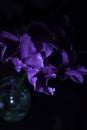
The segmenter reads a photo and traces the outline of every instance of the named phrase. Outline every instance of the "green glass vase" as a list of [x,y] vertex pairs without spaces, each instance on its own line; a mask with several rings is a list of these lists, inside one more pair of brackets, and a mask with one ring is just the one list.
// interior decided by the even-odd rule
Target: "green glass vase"
[[19,77],[13,76],[9,76],[4,78],[0,81],[0,118],[4,119],[6,121],[19,121],[25,118],[28,113],[30,109],[31,103],[31,94],[27,87],[26,87],[24,83],[21,86],[20,83],[21,79]]

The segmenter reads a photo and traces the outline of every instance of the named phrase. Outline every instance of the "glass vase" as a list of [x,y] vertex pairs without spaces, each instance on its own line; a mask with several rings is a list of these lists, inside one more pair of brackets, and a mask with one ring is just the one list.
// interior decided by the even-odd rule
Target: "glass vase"
[[30,92],[24,83],[21,85],[20,86],[20,81],[21,79],[19,77],[15,76],[10,76],[3,78],[0,82],[0,118],[4,119],[6,121],[19,121],[25,118],[28,113],[30,109],[31,103],[31,94]]

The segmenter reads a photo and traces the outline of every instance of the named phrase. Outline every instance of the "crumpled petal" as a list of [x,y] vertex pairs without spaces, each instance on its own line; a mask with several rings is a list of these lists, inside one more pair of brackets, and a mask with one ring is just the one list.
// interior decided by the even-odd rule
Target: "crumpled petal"
[[32,54],[31,57],[25,59],[25,64],[26,64],[33,67],[38,67],[36,68],[40,67],[44,67],[43,59],[40,53],[34,53],[36,54]]
[[55,78],[56,76],[56,74],[49,74],[45,76],[44,75],[38,76],[36,84],[36,91],[39,92],[44,93],[49,95],[53,95],[55,91],[55,88],[53,88],[48,86],[48,82],[50,78]]
[[19,46],[21,58],[24,59],[28,57],[32,56],[32,54],[36,53],[36,47],[35,49],[34,44],[31,40],[31,37],[27,34],[23,34],[20,38],[20,42]]
[[69,77],[70,79],[77,83],[83,83],[83,77],[77,70],[73,70],[71,69],[65,72],[65,76]]
[[12,63],[14,64],[15,68],[16,71],[19,72],[21,71],[22,65],[22,61],[17,58],[12,58]]
[[51,66],[47,66],[47,67],[42,68],[38,74],[37,77],[36,87],[36,91],[39,92],[45,93],[49,95],[53,95],[55,91],[55,88],[53,88],[49,87],[48,83],[49,79],[54,78],[56,78],[55,69],[55,68]]
[[25,65],[27,64],[22,63],[22,61],[18,58],[8,57],[8,60],[11,60],[14,65],[16,71],[19,72],[22,70],[20,69],[24,69],[25,70],[29,68]]
[[36,90],[36,85],[37,77],[35,76],[39,71],[39,69],[35,68],[29,67],[27,71],[26,70],[27,73],[27,75],[29,82],[32,83],[30,84],[34,86],[34,90]]
[[[44,69],[45,71],[45,66],[42,70],[38,70],[40,69],[30,67],[27,72],[28,79],[31,84],[33,85],[35,91],[48,94],[49,95],[53,95],[55,91],[55,88],[52,88],[48,86],[48,82],[50,78],[55,78],[56,76],[55,72],[53,71],[55,70],[51,70],[50,66],[47,73],[47,67],[45,72]],[[50,71],[50,75],[49,73]]]
[[44,43],[42,43],[43,45],[43,47],[41,51],[45,53],[45,57],[46,57],[50,56],[53,51],[53,49],[56,47],[51,44],[42,42]]
[[47,94],[48,95],[54,95],[55,89],[56,88],[47,87],[47,90],[42,87],[40,87],[38,91],[38,92]]

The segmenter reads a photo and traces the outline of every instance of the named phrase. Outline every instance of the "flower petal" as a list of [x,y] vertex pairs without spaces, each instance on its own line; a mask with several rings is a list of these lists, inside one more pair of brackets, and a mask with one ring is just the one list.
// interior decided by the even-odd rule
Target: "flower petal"
[[67,52],[64,50],[63,49],[61,55],[62,53],[62,60],[63,64],[68,64],[69,62],[69,58]]
[[17,58],[13,58],[12,61],[13,65],[14,63],[15,69],[18,73],[19,72],[21,71],[21,66],[22,68],[21,64],[22,64],[21,60],[20,60]]
[[14,66],[16,71],[19,72],[20,72],[22,68],[25,70],[29,68],[25,65],[27,64],[23,64],[22,61],[17,58],[10,57],[9,56],[7,60],[11,60]]
[[56,71],[56,67],[49,65],[50,66],[46,66],[40,69],[40,74],[48,75],[49,74],[54,74]]
[[53,95],[55,91],[55,88],[52,88],[48,86],[48,82],[50,78],[54,78],[55,76],[55,74],[50,74],[45,76],[43,75],[37,77],[36,87],[36,91],[39,92],[44,93],[48,95]]
[[0,33],[0,38],[5,38],[15,41],[15,42],[18,41],[18,37],[8,32],[4,31]]
[[26,70],[27,74],[28,80],[29,81],[32,86],[33,84],[34,90],[36,90],[36,85],[37,77],[34,76],[39,72],[39,69],[35,68],[29,67],[27,71]]
[[51,44],[42,42],[44,43],[42,43],[43,45],[43,47],[41,51],[45,52],[45,57],[46,57],[50,56],[53,51],[53,47],[54,48],[56,47]]
[[[49,74],[43,73],[42,74],[43,70],[42,71],[36,68],[29,67],[27,71],[26,70],[27,74],[28,80],[33,86],[35,91],[42,93],[45,93],[49,95],[53,95],[55,90],[55,88],[48,87],[48,82],[50,78],[55,78],[56,76],[56,74],[54,73],[51,72],[53,71],[47,71],[52,73]],[[45,67],[44,68],[45,70]]]
[[0,46],[2,47],[1,56],[2,61],[5,62],[9,56],[10,57],[11,57],[16,54],[17,57],[18,51],[18,37],[8,32],[3,31],[3,32],[0,33]]
[[47,67],[41,68],[41,69],[38,73],[37,78],[36,87],[36,91],[39,92],[44,93],[49,95],[53,95],[55,90],[55,88],[52,88],[48,86],[48,82],[50,78],[56,78],[55,70],[54,67],[50,66],[51,67]]
[[37,54],[32,54],[31,57],[25,59],[25,64],[26,64],[33,67],[38,67],[36,68],[40,67],[43,67],[44,66],[43,61],[43,59],[40,53],[35,53]]
[[77,83],[83,83],[83,77],[78,71],[74,70],[71,69],[71,70],[66,71],[65,74],[67,76],[72,80]]
[[19,44],[21,58],[24,59],[31,56],[32,54],[36,52],[36,47],[35,49],[34,44],[31,40],[30,36],[28,34],[24,34],[24,35],[20,37],[20,46]]
[[47,87],[47,90],[46,90],[42,87],[40,87],[38,92],[47,94],[48,95],[54,95],[55,89],[56,88]]
[[87,74],[87,68],[83,66],[78,66],[77,69],[80,73],[84,75]]

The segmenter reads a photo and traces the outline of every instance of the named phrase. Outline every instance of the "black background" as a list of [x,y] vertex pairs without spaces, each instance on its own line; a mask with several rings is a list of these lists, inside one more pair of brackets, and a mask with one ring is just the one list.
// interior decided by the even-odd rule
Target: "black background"
[[[30,130],[77,130],[81,129],[83,130],[87,130],[87,109],[86,105],[87,101],[87,76],[85,76],[84,81],[85,82],[81,85],[76,84],[69,81],[62,83],[56,82],[56,92],[54,96],[49,96],[33,92],[32,95],[32,102],[31,109],[29,113],[25,119],[19,122],[10,123],[0,120],[0,128],[1,130],[8,129],[16,129],[25,130],[23,129]],[[78,55],[78,62],[79,64],[87,66],[87,52],[86,54],[87,48],[86,46],[87,42],[87,25],[86,14],[87,10],[86,3],[84,0],[80,2],[81,1],[73,0],[43,0],[42,2],[39,0],[29,0],[18,1],[6,0],[2,0],[0,4],[0,31],[4,30],[14,32],[19,32],[23,31],[23,26],[26,25],[33,20],[38,21],[43,21],[49,24],[50,23],[56,23],[58,22],[60,17],[64,15],[68,15],[70,20],[70,24],[74,27],[74,33],[72,39],[74,45],[78,52],[83,52]],[[8,64],[4,65],[0,62],[0,78],[6,74],[10,72],[11,74],[12,71]]]

